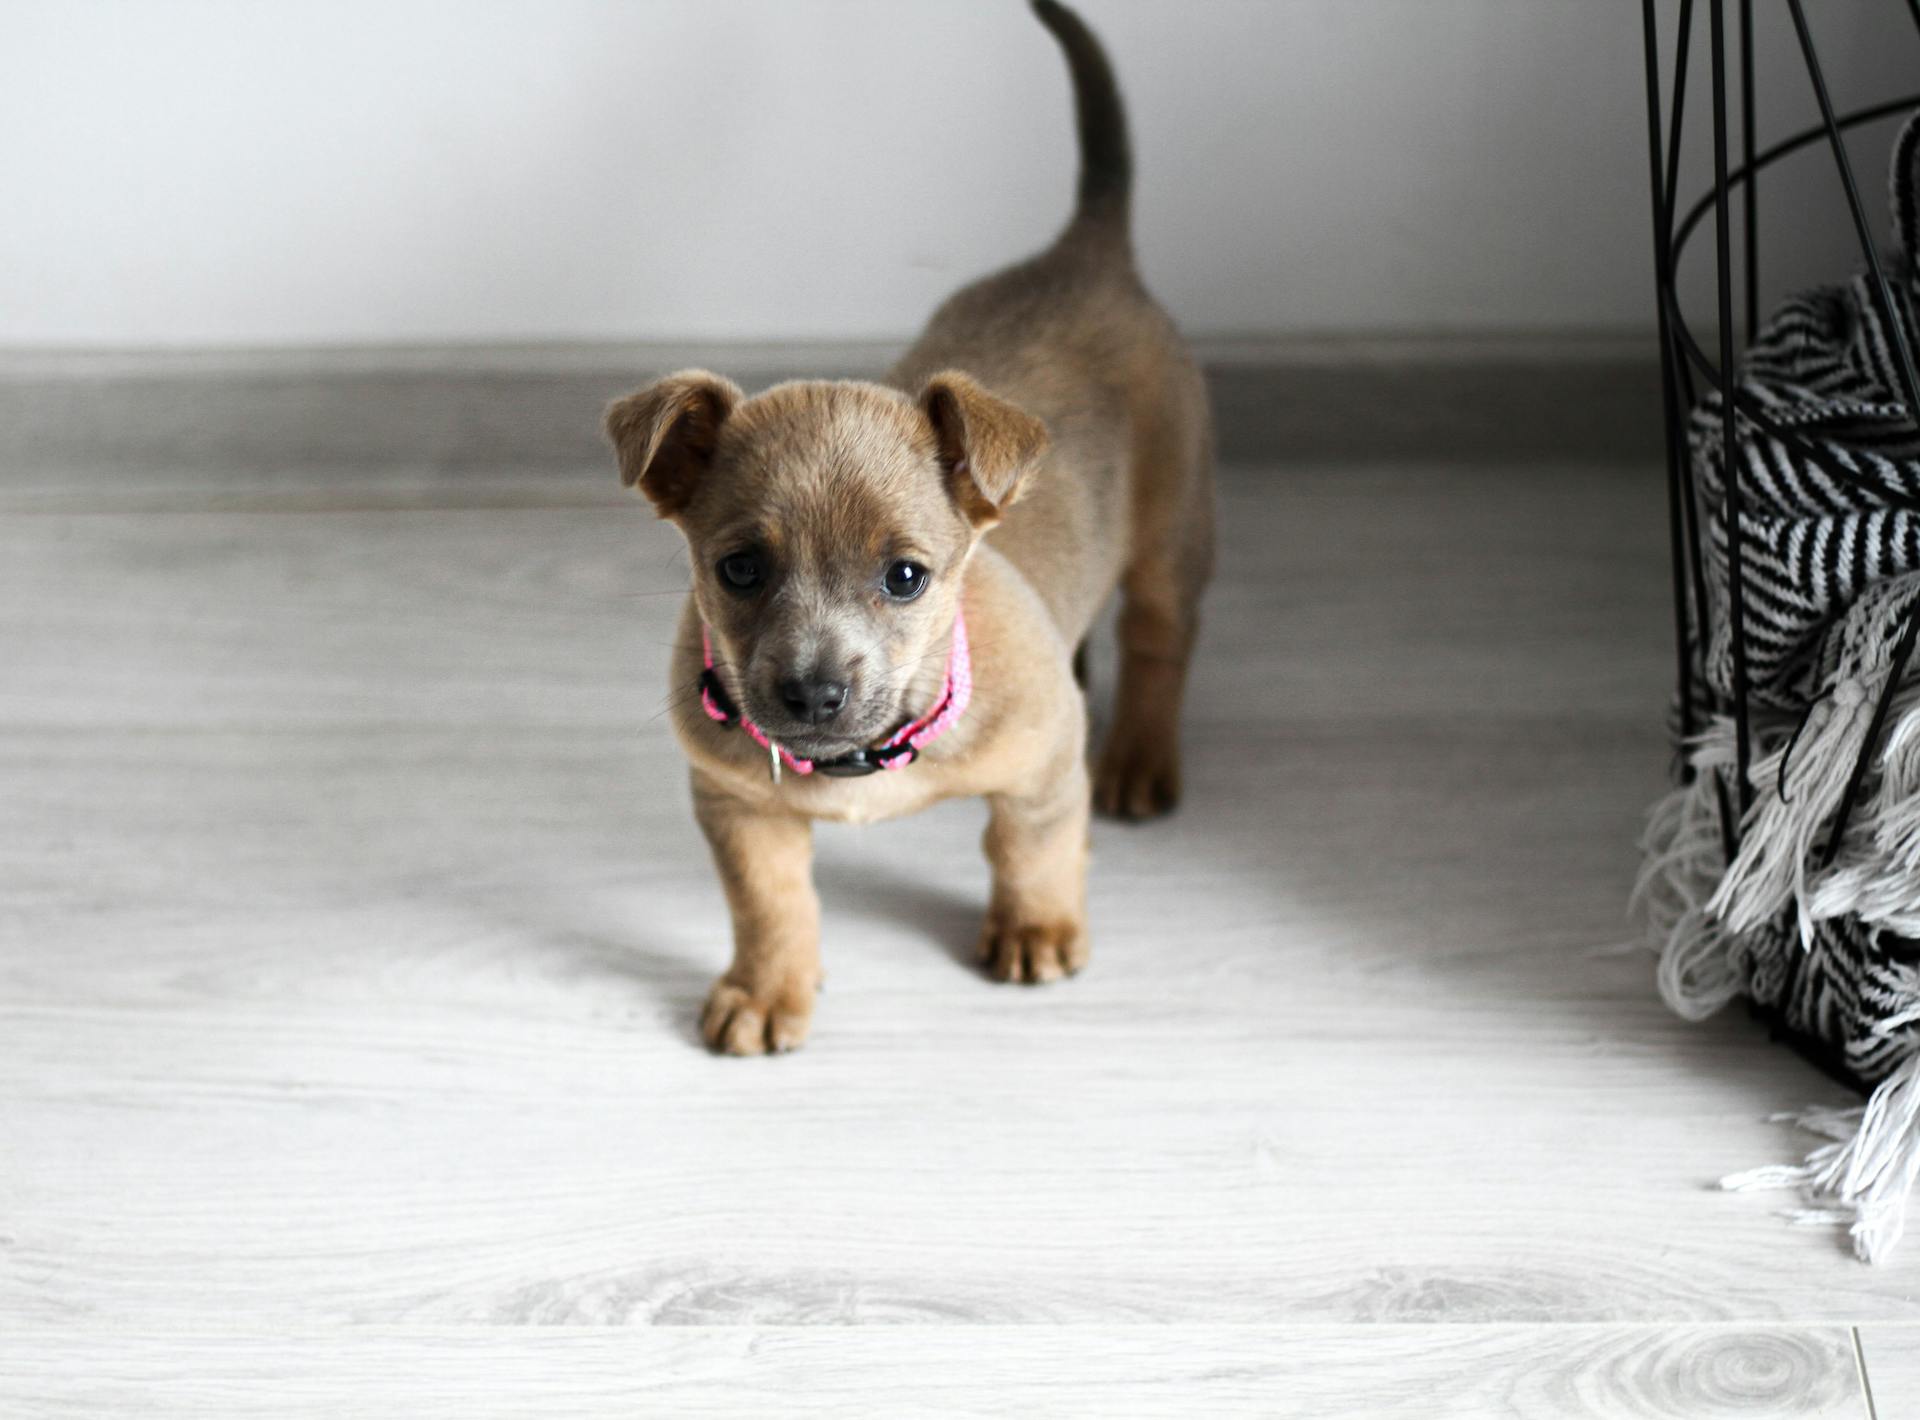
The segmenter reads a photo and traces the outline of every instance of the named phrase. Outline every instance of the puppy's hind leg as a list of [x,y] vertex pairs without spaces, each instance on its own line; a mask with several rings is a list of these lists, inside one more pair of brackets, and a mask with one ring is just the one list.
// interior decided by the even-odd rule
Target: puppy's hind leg
[[1155,480],[1140,499],[1131,555],[1121,577],[1122,602],[1118,624],[1120,662],[1113,722],[1095,775],[1094,802],[1102,815],[1136,821],[1171,812],[1181,796],[1179,724],[1189,663],[1198,629],[1199,603],[1213,565],[1211,442],[1201,435],[1192,454],[1167,466],[1141,468],[1136,476]]

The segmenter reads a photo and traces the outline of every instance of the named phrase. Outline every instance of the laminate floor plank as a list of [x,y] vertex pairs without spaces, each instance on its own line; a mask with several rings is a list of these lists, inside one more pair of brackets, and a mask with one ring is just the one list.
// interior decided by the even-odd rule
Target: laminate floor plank
[[1590,1420],[1867,1420],[1846,1329],[1385,1325],[1296,1328],[896,1326],[852,1328],[365,1328],[323,1336],[259,1339],[241,1333],[130,1336],[106,1366],[84,1331],[24,1336],[14,1365],[0,1371],[0,1403],[8,1414],[51,1420],[118,1414],[215,1420],[270,1414],[278,1420],[433,1420],[437,1417],[696,1417],[764,1413],[795,1417],[999,1417],[1011,1413],[1063,1417],[1287,1416],[1295,1420]]

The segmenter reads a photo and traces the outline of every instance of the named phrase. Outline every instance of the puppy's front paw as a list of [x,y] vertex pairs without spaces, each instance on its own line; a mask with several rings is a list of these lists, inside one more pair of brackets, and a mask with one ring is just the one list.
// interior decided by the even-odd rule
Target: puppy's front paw
[[1089,948],[1083,922],[1072,918],[1049,921],[1004,922],[990,915],[979,944],[979,956],[989,975],[998,981],[1037,984],[1059,980],[1078,971],[1088,960]]
[[790,983],[773,990],[748,989],[723,976],[713,985],[702,1012],[701,1033],[706,1045],[718,1052],[735,1056],[753,1056],[797,1049],[807,1038],[814,1002],[814,989],[810,984]]
[[1179,801],[1181,790],[1178,750],[1170,738],[1159,735],[1117,735],[1105,747],[1094,782],[1094,805],[1103,816],[1139,821],[1170,813]]

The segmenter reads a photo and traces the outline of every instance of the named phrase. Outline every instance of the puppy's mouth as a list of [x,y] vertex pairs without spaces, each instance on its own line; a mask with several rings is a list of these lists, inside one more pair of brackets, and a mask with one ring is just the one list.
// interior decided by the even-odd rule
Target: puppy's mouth
[[829,725],[811,725],[795,721],[782,711],[773,711],[761,706],[749,705],[747,712],[765,734],[797,757],[813,760],[833,759],[877,744],[894,730],[896,722],[864,713],[842,725],[838,717]]

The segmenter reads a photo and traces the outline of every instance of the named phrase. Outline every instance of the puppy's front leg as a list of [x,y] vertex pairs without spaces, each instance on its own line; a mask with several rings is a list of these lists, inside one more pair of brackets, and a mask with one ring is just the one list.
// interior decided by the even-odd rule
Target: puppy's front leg
[[803,817],[741,800],[695,773],[693,794],[696,817],[707,838],[728,900],[734,933],[734,961],[710,991],[702,1016],[701,1033],[708,1046],[731,1055],[752,1055],[796,1049],[806,1038],[820,977],[819,904],[811,878],[811,824]]
[[1030,796],[1007,794],[989,796],[990,819],[983,844],[993,872],[992,902],[978,951],[989,973],[1001,981],[1037,983],[1053,981],[1078,971],[1087,961],[1086,892],[1090,810],[1088,774],[1078,754],[1038,792]]

